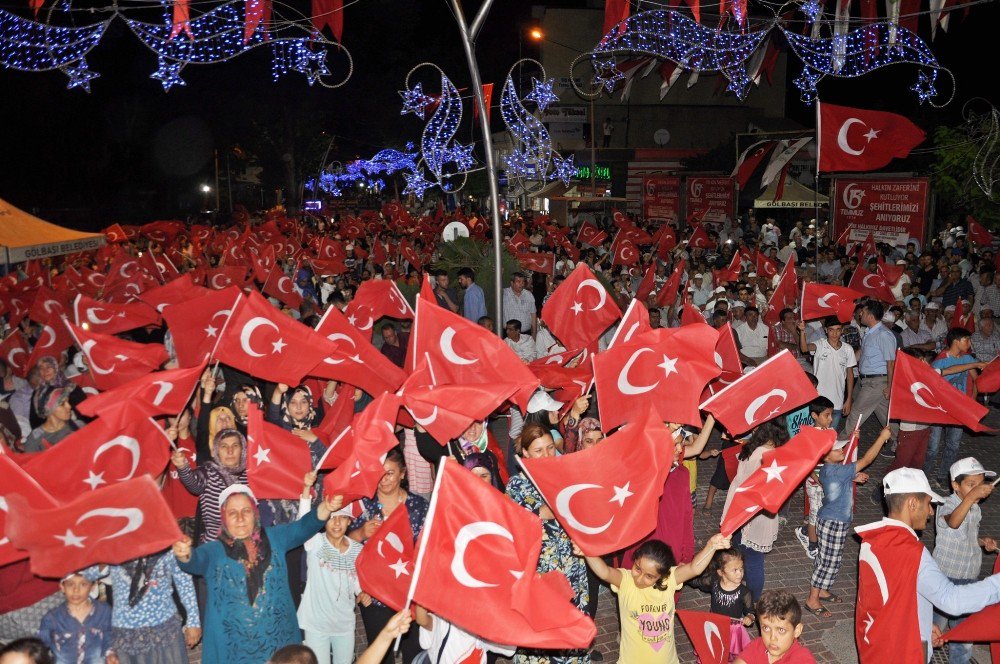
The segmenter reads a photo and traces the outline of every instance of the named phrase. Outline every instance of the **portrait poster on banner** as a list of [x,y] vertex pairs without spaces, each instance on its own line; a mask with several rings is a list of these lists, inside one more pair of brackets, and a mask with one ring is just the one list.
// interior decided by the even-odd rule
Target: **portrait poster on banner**
[[928,217],[930,184],[928,178],[855,178],[839,177],[833,180],[830,197],[834,224],[833,237],[840,237],[846,230],[848,243],[864,241],[871,232],[876,242],[905,247],[912,237],[919,245],[923,242]]

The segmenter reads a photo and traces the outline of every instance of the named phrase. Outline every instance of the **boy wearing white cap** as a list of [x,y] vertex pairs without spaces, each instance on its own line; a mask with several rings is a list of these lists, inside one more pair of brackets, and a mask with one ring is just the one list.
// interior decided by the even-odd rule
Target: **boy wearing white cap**
[[[982,561],[981,547],[991,552],[997,551],[997,542],[992,538],[980,538],[979,531],[982,515],[979,503],[992,493],[993,485],[988,481],[996,477],[996,472],[986,470],[975,457],[966,457],[954,463],[950,468],[950,475],[953,492],[938,509],[935,522],[936,536],[933,557],[944,574],[958,586],[977,581]],[[953,664],[967,664],[971,659],[972,645],[963,643],[949,643],[949,662]],[[950,618],[940,613],[935,613],[934,624],[943,631],[960,623],[962,618]]]
[[915,531],[925,529],[932,512],[932,502],[944,503],[945,499],[935,493],[921,470],[905,467],[889,472],[882,481],[888,508],[888,518],[855,529],[862,540],[859,555],[858,596],[855,615],[855,638],[861,664],[881,664],[885,662],[931,662],[932,645],[940,645],[940,631],[932,625],[934,607],[951,615],[961,615],[978,611],[991,604],[1000,602],[1000,575],[992,575],[981,581],[959,586],[950,581],[920,541]]

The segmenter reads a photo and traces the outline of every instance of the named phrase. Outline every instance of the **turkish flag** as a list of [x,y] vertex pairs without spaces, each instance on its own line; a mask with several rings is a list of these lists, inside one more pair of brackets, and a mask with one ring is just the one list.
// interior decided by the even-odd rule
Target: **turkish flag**
[[803,426],[798,434],[782,446],[764,453],[761,466],[750,475],[738,488],[722,520],[721,531],[725,536],[730,536],[762,510],[776,514],[781,506],[815,468],[821,459],[831,450],[836,439],[836,432],[830,429],[822,430],[809,426]]
[[52,508],[57,506],[57,502],[26,472],[22,469],[18,463],[6,454],[0,454],[0,567],[27,558],[28,552],[16,549],[11,543],[6,533],[7,515],[10,509],[7,499],[12,495],[17,495],[26,501],[31,508],[38,509]]
[[978,392],[986,394],[1000,391],[1000,355],[991,360],[987,366],[982,369],[977,379],[977,388]]
[[664,482],[672,464],[672,455],[662,453],[663,441],[670,439],[670,433],[650,406],[645,413],[593,447],[558,457],[520,460],[526,473],[576,544],[589,556],[601,556],[630,546],[649,534],[655,527]]
[[762,252],[758,251],[756,256],[755,267],[757,275],[770,279],[778,274],[778,266],[776,262],[765,256]]
[[333,275],[333,276],[341,274],[347,271],[346,265],[340,260],[305,259],[316,276],[322,278]]
[[615,223],[620,227],[620,234],[623,239],[627,239],[637,245],[648,245],[653,243],[653,237],[645,231],[639,228],[628,218],[624,217],[620,212],[615,211]]
[[957,389],[937,372],[933,367],[897,350],[889,408],[889,419],[897,419],[912,422],[953,426],[964,426],[975,432],[991,431],[979,421],[988,413],[988,408]]
[[59,358],[61,352],[73,345],[73,338],[68,330],[63,318],[53,315],[48,321],[44,323],[27,362],[28,370],[35,366],[40,358],[47,356]]
[[246,467],[248,483],[255,496],[260,499],[296,499],[301,495],[305,474],[312,470],[310,451],[306,442],[291,432],[273,424],[264,421],[263,414],[256,404],[250,403],[247,418],[247,460]]
[[784,267],[778,282],[771,297],[768,301],[768,309],[762,317],[767,324],[773,325],[779,322],[779,317],[781,309],[794,307],[799,297],[799,286],[795,266],[794,253]]
[[171,280],[160,286],[143,291],[139,296],[140,300],[153,308],[158,312],[162,312],[166,306],[185,302],[210,292],[208,289],[195,285],[190,272],[186,272],[175,279]]
[[706,384],[721,373],[714,359],[715,347],[719,333],[709,326],[696,324],[677,328],[657,330],[599,353],[592,358],[602,425],[608,430],[643,417],[647,403],[654,403],[661,420],[701,426],[701,419],[698,407],[700,396]]
[[925,132],[904,116],[886,112],[859,109],[823,103],[818,105],[819,172],[850,171],[868,171],[880,169],[894,158],[904,158],[926,138]]
[[178,363],[183,367],[200,366],[214,351],[233,311],[243,297],[239,289],[235,286],[219,291],[205,289],[205,294],[184,302],[169,305],[164,308],[162,314],[171,334]]
[[415,317],[413,310],[393,280],[370,280],[362,282],[351,301],[344,310],[344,314],[348,317],[350,324],[363,332],[373,329],[374,323],[384,317],[402,320],[411,320]]
[[110,335],[116,334],[137,328],[149,326],[156,327],[160,326],[160,314],[153,308],[143,302],[137,302],[118,304],[98,301],[80,293],[74,301],[73,306],[74,317],[76,324],[90,331]]
[[730,177],[735,177],[741,190],[745,189],[752,175],[763,161],[774,149],[778,145],[778,141],[774,140],[766,140],[754,143],[741,154],[733,171]]
[[59,316],[65,315],[68,311],[68,301],[64,292],[56,292],[45,286],[39,286],[36,291],[36,295],[27,315],[30,319],[40,323],[47,321],[49,317],[54,315]]
[[150,412],[141,404],[126,400],[116,409],[103,411],[99,418],[63,439],[60,443],[31,458],[23,467],[47,491],[60,500],[69,499],[85,491],[92,491],[104,485],[125,481],[146,473],[156,477],[164,470],[169,459],[170,442],[162,428],[153,419]]
[[251,267],[254,280],[260,283],[266,283],[272,271],[276,266],[277,261],[276,256],[276,247],[271,243],[263,252],[257,252],[255,248],[252,254]]
[[762,423],[816,399],[819,395],[801,367],[788,350],[783,350],[718,392],[701,404],[700,408],[711,413],[724,425],[731,435],[737,436],[750,430]]
[[678,293],[681,285],[685,264],[682,259],[677,265],[669,278],[660,289],[656,296],[655,301],[658,306],[665,307],[673,307],[676,302]]
[[412,245],[404,238],[404,239],[400,241],[399,250],[404,259],[415,269],[419,271],[422,270],[423,263],[418,253]]
[[[324,410],[324,417],[320,424],[311,430],[320,437],[321,442],[329,448],[333,441],[337,439],[343,431],[349,428],[354,415],[355,400],[354,402],[355,387],[342,382],[337,389],[335,399],[332,405],[327,404]],[[329,468],[336,467],[337,464]]]
[[102,230],[106,237],[107,241],[112,243],[123,242],[128,239],[124,230],[118,223],[114,223]]
[[979,247],[992,249],[994,241],[994,236],[984,226],[974,219],[971,215],[967,215],[966,220],[968,231],[968,240]]
[[324,314],[315,331],[326,338],[334,347],[334,352],[310,369],[309,375],[338,381],[359,387],[372,396],[377,396],[383,392],[394,391],[406,380],[406,373],[372,345],[367,336],[349,322],[349,318],[335,307],[330,306]]
[[530,239],[518,229],[505,243],[512,253],[527,252],[530,247]]
[[688,247],[692,248],[715,249],[717,245],[708,236],[703,226],[699,224],[695,228],[688,240]]
[[729,322],[718,328],[719,334],[715,349],[714,360],[721,370],[720,376],[710,382],[700,397],[703,401],[743,376],[743,368],[733,331]]
[[601,283],[584,263],[578,263],[572,273],[557,287],[543,307],[542,318],[556,337],[568,348],[586,347],[603,333],[622,316],[620,309]]
[[408,512],[405,503],[399,505],[382,524],[373,536],[369,538],[354,563],[362,590],[396,611],[402,610],[407,603],[407,595],[412,576],[415,553],[413,536]]
[[577,240],[581,243],[589,245],[596,248],[604,244],[608,239],[608,234],[600,230],[591,221],[585,221],[580,227]]
[[537,569],[542,537],[541,521],[532,513],[482,481],[452,459],[444,458],[439,468],[436,488],[420,542],[415,568],[419,571],[411,582],[410,593],[414,601],[436,615],[486,640],[536,648],[586,648],[593,640],[597,632],[593,621],[572,604],[573,591],[561,572],[551,571],[538,576]]
[[800,317],[804,321],[835,315],[841,323],[848,323],[853,316],[857,300],[864,297],[864,293],[848,288],[811,282],[804,284],[800,309]]
[[676,614],[682,623],[697,656],[702,664],[727,664],[729,660],[729,634],[731,618],[715,613],[686,610],[677,610]]
[[520,253],[514,255],[522,269],[528,270],[545,274],[554,274],[555,256],[553,253],[546,253],[530,252]]
[[439,384],[491,383],[516,383],[520,387],[511,398],[523,411],[539,383],[535,376],[506,343],[484,328],[421,297],[418,301],[418,311],[411,336],[407,362],[412,371],[420,361],[425,361]]
[[635,299],[645,304],[649,296],[652,292],[655,286],[655,261],[654,264],[650,264],[638,286],[635,295]]
[[551,390],[555,390],[552,396],[557,401],[564,403],[564,408],[568,410],[576,399],[588,392],[593,380],[593,372],[591,362],[582,362],[573,367],[562,366],[559,361],[552,358],[562,357],[555,354],[545,361],[537,360],[528,365],[541,382],[542,387]]
[[857,256],[859,265],[864,265],[869,257],[878,255],[878,253],[873,234],[870,232],[866,237],[864,241],[860,243],[856,243],[848,252],[848,256]]
[[285,275],[279,267],[275,266],[270,271],[262,288],[263,293],[278,300],[287,306],[297,311],[303,302],[302,296],[294,290],[294,285],[291,278]]
[[384,474],[383,463],[384,454],[400,443],[394,434],[394,426],[398,417],[401,401],[399,395],[385,393],[379,396],[360,413],[356,415],[348,433],[344,433],[345,440],[331,445],[331,450],[346,441],[349,435],[351,448],[338,468],[324,479],[324,495],[343,495],[345,503],[374,495],[379,481]]
[[735,252],[729,265],[722,270],[716,271],[713,270],[713,275],[716,284],[721,284],[721,282],[734,282],[740,280],[742,271],[742,258],[739,252]]
[[965,306],[972,303],[967,303],[960,298],[958,298],[952,318],[949,327],[952,328],[960,328],[974,334],[976,330],[975,317],[970,311],[967,315],[965,312]]
[[210,288],[216,290],[223,290],[230,286],[236,286],[242,288],[246,282],[247,268],[241,265],[226,265],[228,266],[211,269],[207,271],[205,284]]
[[20,329],[15,328],[0,344],[0,358],[10,367],[15,375],[24,379],[27,375],[30,367],[28,361],[30,354],[30,349]]
[[855,270],[849,284],[849,289],[860,292],[883,302],[890,304],[894,304],[896,299],[884,277],[878,274],[870,272],[859,265]]
[[96,563],[117,564],[162,551],[183,538],[171,511],[152,477],[140,477],[87,493],[53,507],[34,506],[31,500],[19,495],[12,495],[7,499],[10,507],[5,531],[15,547],[27,550],[30,556],[32,572],[37,575],[57,578]]
[[109,335],[91,332],[66,321],[66,325],[79,346],[87,361],[87,365],[96,385],[102,390],[112,389],[152,372],[168,360],[166,348],[161,344],[131,342]]
[[151,414],[176,416],[184,410],[200,380],[206,364],[204,362],[196,367],[175,369],[147,374],[97,395],[91,396],[76,406],[78,412],[88,417],[96,417],[106,410],[118,408],[122,402],[132,399],[142,402]]
[[704,316],[700,310],[689,302],[685,296],[682,306],[680,318],[681,326],[696,324],[708,324]]
[[643,303],[637,298],[633,298],[630,302],[608,345],[609,350],[617,344],[629,343],[633,338],[653,331],[649,318],[649,312]]
[[889,285],[896,285],[905,271],[905,265],[890,265],[885,262],[881,254],[877,255],[876,269],[877,273],[881,274]]
[[670,258],[670,254],[677,245],[677,240],[674,230],[670,226],[664,225],[658,232],[658,236],[656,240],[656,252],[658,257],[664,262],[668,262]]
[[307,326],[280,312],[256,291],[252,291],[237,305],[223,331],[214,356],[222,362],[258,378],[293,386],[299,384],[304,376],[308,375],[316,365],[337,352],[337,346]]

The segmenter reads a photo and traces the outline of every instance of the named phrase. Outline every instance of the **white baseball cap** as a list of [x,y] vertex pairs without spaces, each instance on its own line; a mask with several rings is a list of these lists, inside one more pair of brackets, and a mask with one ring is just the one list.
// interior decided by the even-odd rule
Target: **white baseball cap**
[[226,488],[219,494],[218,503],[220,509],[230,497],[236,494],[246,494],[255,505],[258,501],[252,491],[247,485],[241,484],[233,484]]
[[941,305],[939,303],[935,302],[928,302],[926,306],[925,305],[925,310],[937,310],[941,309]]
[[886,495],[895,494],[922,493],[931,497],[932,502],[942,503],[946,500],[932,490],[926,477],[922,470],[904,467],[890,472],[883,479],[883,488]]
[[986,470],[982,464],[974,457],[966,457],[955,462],[950,468],[950,477],[953,482],[958,477],[964,475],[984,475],[988,480],[997,477],[997,472]]
[[549,393],[543,390],[539,390],[531,397],[528,403],[527,410],[528,414],[544,411],[558,411],[565,403],[556,401]]
[[693,275],[692,279],[704,279],[704,275],[705,274],[697,273]]

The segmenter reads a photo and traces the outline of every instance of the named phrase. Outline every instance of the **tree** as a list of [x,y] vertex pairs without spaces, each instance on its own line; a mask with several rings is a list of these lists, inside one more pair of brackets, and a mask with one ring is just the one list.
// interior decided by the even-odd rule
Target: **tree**
[[932,186],[936,195],[939,216],[970,215],[990,229],[1000,229],[1000,190],[992,189],[996,177],[990,167],[996,168],[997,115],[994,111],[984,115],[969,115],[965,123],[956,127],[939,126],[933,133],[935,156],[931,177]]

